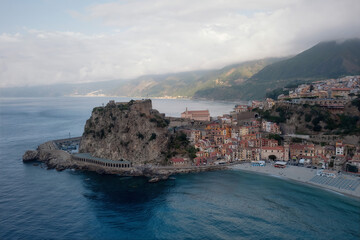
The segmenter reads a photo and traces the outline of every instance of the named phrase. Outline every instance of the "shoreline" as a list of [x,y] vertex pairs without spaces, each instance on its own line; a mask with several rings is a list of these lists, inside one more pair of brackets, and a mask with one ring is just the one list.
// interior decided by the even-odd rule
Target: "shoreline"
[[[345,175],[340,175],[335,178],[321,177],[317,175],[317,170],[313,169],[295,166],[286,166],[286,168],[275,168],[271,163],[264,166],[253,166],[249,163],[235,163],[223,165],[199,166],[162,166],[142,165],[125,168],[116,169],[94,164],[76,161],[71,154],[57,148],[54,140],[43,143],[38,146],[37,150],[31,150],[26,152],[23,157],[23,162],[39,161],[45,163],[48,169],[55,169],[59,171],[70,169],[90,171],[96,172],[100,174],[113,174],[125,176],[144,176],[150,178],[149,182],[155,182],[168,179],[169,176],[179,174],[194,173],[206,171],[227,170],[235,170],[246,171],[252,173],[265,174],[272,177],[276,177],[285,180],[292,180],[302,184],[306,184],[312,186],[360,199],[360,177]],[[332,184],[337,181],[342,184]]]
[[[247,172],[252,173],[266,175],[272,177],[279,178],[286,181],[294,181],[298,183],[318,188],[338,194],[340,194],[360,200],[360,186],[357,186],[355,190],[352,191],[323,184],[319,184],[311,181],[312,178],[316,176],[316,169],[311,169],[302,167],[294,166],[288,166],[282,169],[276,168],[272,165],[266,164],[268,165],[262,167],[258,166],[253,166],[249,163],[240,163],[233,166],[228,167],[229,170],[238,170]],[[358,177],[343,175],[344,178],[349,180],[360,181],[360,178]]]

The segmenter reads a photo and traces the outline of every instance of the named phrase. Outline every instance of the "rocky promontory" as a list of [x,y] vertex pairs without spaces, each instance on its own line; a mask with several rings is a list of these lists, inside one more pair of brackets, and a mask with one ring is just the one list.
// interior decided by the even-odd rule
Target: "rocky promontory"
[[164,115],[160,114],[157,110],[152,109],[152,103],[150,99],[144,100],[132,101],[124,103],[117,103],[111,100],[105,107],[97,107],[93,109],[91,117],[86,122],[81,142],[79,151],[85,153],[90,153],[95,157],[116,160],[126,160],[132,162],[133,165],[150,163],[153,164],[161,164],[165,160],[170,135],[167,128],[169,121],[165,119]]
[[51,168],[55,168],[58,170],[62,170],[75,167],[76,169],[76,164],[72,161],[71,156],[68,152],[61,150],[57,149],[53,141],[48,141],[38,146],[37,150],[27,150],[23,156],[23,162],[38,161],[45,163],[48,168],[53,169]]
[[[111,101],[105,106],[93,108],[91,117],[87,120],[84,128],[84,132],[81,138],[65,139],[47,142],[42,144],[35,150],[29,150],[23,156],[23,161],[28,162],[36,160],[44,163],[49,169],[54,168],[59,171],[70,168],[79,170],[94,171],[100,174],[115,174],[123,176],[144,176],[150,178],[150,182],[154,182],[166,179],[173,174],[205,171],[222,169],[226,166],[192,166],[190,165],[178,167],[169,164],[169,160],[173,157],[180,156],[191,160],[195,155],[195,148],[191,146],[185,134],[181,132],[174,133],[169,130],[169,126],[170,120],[156,110],[152,108],[152,103],[150,99],[119,103]],[[73,142],[79,140],[79,154],[72,155],[66,151],[60,149],[65,142]],[[127,166],[117,166],[127,162]]]

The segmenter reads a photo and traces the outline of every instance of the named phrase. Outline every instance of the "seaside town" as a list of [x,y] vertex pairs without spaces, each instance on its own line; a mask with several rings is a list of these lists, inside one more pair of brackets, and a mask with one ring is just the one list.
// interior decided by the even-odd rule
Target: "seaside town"
[[[309,134],[289,133],[287,121],[271,121],[263,114],[285,106],[292,111],[298,106],[319,112],[325,110],[339,117],[343,111],[351,115],[355,107],[359,108],[360,76],[352,76],[338,79],[332,79],[301,85],[289,90],[289,95],[280,94],[277,100],[267,98],[263,101],[251,101],[246,104],[237,104],[230,113],[215,117],[211,117],[209,110],[193,110],[186,107],[180,118],[176,117],[168,117],[152,108],[151,99],[133,100],[126,102],[116,102],[112,100],[105,106],[94,108],[90,119],[86,122],[83,137],[78,137],[51,141],[41,144],[36,151],[27,151],[22,158],[24,162],[38,159],[46,163],[48,167],[61,171],[67,168],[95,171],[99,173],[117,174],[133,176],[146,176],[150,178],[149,183],[167,179],[173,174],[226,169],[237,169],[284,177],[300,182],[311,184],[354,196],[360,197],[359,179],[360,159],[359,135],[337,134],[318,131],[318,125],[312,127]],[[171,138],[177,141],[171,143]],[[117,147],[114,151],[111,146]],[[117,130],[113,130],[116,124]]]
[[211,118],[208,110],[186,110],[181,114],[182,118],[207,122],[205,126],[181,129],[198,151],[193,159],[175,157],[171,159],[172,164],[176,166],[197,165],[195,166],[225,164],[235,162],[247,162],[251,161],[253,165],[261,165],[270,160],[276,167],[284,167],[288,165],[293,165],[316,169],[323,169],[330,174],[342,172],[350,172],[357,173],[360,168],[360,146],[356,143],[344,142],[340,136],[321,136],[322,142],[311,141],[320,136],[298,135],[292,134],[284,135],[279,124],[260,118],[256,110],[260,109],[265,110],[273,108],[277,104],[282,103],[318,105],[331,111],[342,112],[345,104],[352,100],[360,90],[360,76],[348,76],[343,78],[319,81],[309,84],[303,84],[290,91],[288,95],[280,95],[277,101],[269,98],[264,101],[252,101],[248,104],[235,106],[234,111],[219,117]]

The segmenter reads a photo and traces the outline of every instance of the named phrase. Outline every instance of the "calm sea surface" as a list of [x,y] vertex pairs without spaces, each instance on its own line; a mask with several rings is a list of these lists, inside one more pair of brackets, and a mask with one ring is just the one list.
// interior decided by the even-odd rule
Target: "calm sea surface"
[[[170,180],[153,184],[148,183],[144,178],[109,176],[102,176],[92,173],[67,170],[62,172],[22,163],[21,158],[26,149],[36,149],[38,144],[51,139],[62,138],[81,135],[86,119],[90,116],[92,108],[107,102],[110,98],[41,98],[37,99],[0,99],[0,239],[360,239],[360,201],[349,197],[275,178],[232,170],[183,175],[179,175]],[[229,112],[235,104],[214,102],[183,100],[153,100],[153,107],[170,116],[179,116],[186,106],[190,109],[209,109],[212,116]]]

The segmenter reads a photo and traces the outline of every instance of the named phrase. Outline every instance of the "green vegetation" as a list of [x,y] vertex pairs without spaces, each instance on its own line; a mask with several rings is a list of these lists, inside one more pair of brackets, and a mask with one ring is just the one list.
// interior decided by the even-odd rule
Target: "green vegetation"
[[[296,125],[296,132],[299,133],[299,130],[303,132],[303,134],[308,134],[310,130],[316,132],[323,132],[327,134],[334,134],[345,135],[360,134],[360,117],[351,115],[346,112],[343,114],[333,114],[328,110],[319,106],[313,105],[312,106],[308,105],[304,106],[298,105],[299,106],[287,107],[283,106],[270,110],[263,111],[258,109],[258,111],[262,118],[272,122],[281,123],[285,123],[296,113],[295,117],[299,120]],[[300,120],[303,114],[306,121],[302,123]],[[357,104],[353,102],[352,105]]]
[[137,136],[138,138],[142,140],[144,139],[144,135],[139,132],[138,131]]
[[157,127],[164,128],[168,126],[170,122],[168,119],[166,119],[159,115],[156,115],[152,118],[150,118],[150,122],[152,122],[156,123]]
[[275,111],[279,116],[274,115],[272,112],[272,111],[267,110],[265,111],[259,110],[259,113],[262,118],[269,121],[279,123],[283,123],[293,115],[291,108],[281,107],[279,107],[275,109]]
[[149,141],[155,140],[157,136],[156,133],[152,133],[150,138]]
[[360,132],[360,130],[357,126],[357,124],[360,118],[357,116],[350,116],[342,114],[340,115],[338,115],[340,119],[340,121],[336,127],[337,128],[339,133],[342,134],[348,135],[349,134],[355,134]]
[[279,145],[281,145],[281,143],[283,139],[279,134],[269,134],[268,138],[271,139],[277,140]]
[[287,90],[283,90],[283,88],[277,88],[271,91],[266,93],[266,98],[271,98],[275,100],[277,100],[278,96],[282,94],[286,95],[290,92]]
[[179,132],[171,136],[170,139],[168,146],[168,151],[166,154],[166,158],[168,159],[178,154],[183,155],[187,155],[192,159],[196,157],[196,152],[199,150],[190,145],[190,143],[187,138],[186,134],[182,132]]
[[116,106],[118,107],[118,109],[122,110],[120,111],[129,110],[129,105],[127,104],[120,104]]
[[95,107],[94,109],[93,107],[92,113],[98,112],[99,113],[103,112],[105,109],[104,107]]
[[302,143],[303,140],[300,138],[293,138],[290,140],[294,143]]
[[305,120],[306,122],[310,122],[312,119],[312,115],[310,114],[305,114]]
[[196,158],[196,153],[198,152],[198,148],[197,150],[194,146],[190,146],[185,150],[187,150],[189,157],[192,159]]
[[102,129],[99,131],[95,132],[95,136],[101,139],[103,139],[105,136],[105,131],[106,130]]
[[360,70],[360,67],[358,63],[360,59],[360,39],[351,39],[353,40],[348,40],[340,44],[333,41],[320,43],[313,47],[299,54],[292,58],[267,66],[252,77],[253,80],[264,81],[272,81],[282,79],[286,79],[290,80],[296,78],[300,79],[323,78],[336,78],[345,75],[350,75],[359,74]]
[[320,125],[316,125],[313,127],[313,131],[320,132],[322,128]]
[[265,118],[265,120],[278,123],[286,121],[284,120],[286,119],[281,119],[279,116],[271,115],[271,111],[267,110],[263,111],[265,110],[258,109],[257,111],[264,120]]
[[198,91],[194,96],[198,98],[208,98],[221,100],[242,99],[259,99],[265,96],[275,98],[283,92],[284,87],[288,88],[295,87],[300,84],[307,83],[317,80],[329,78],[335,78],[347,75],[355,75],[360,74],[360,39],[352,39],[339,44],[334,41],[321,43],[291,58],[268,65],[250,78],[239,85],[231,84],[231,86],[218,86]]
[[357,107],[360,112],[360,98],[358,98],[354,99],[351,103],[352,105]]

